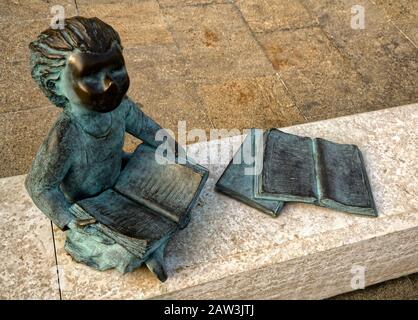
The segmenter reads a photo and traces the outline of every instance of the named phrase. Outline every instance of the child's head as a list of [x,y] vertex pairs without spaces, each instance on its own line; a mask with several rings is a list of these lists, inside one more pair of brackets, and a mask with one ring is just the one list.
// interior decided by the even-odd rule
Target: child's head
[[30,43],[31,56],[32,76],[49,99],[58,107],[65,107],[72,103],[90,110],[101,112],[111,111],[119,105],[128,90],[129,84],[129,78],[127,74],[123,57],[121,42],[118,34],[111,26],[96,18],[73,17],[65,20],[64,29],[48,29],[41,33],[36,40]]

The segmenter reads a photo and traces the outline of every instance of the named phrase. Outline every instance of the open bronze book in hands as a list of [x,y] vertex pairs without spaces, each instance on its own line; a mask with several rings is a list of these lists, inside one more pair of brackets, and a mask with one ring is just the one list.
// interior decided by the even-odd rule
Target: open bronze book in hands
[[122,172],[113,188],[107,190],[95,197],[84,199],[73,205],[71,209],[76,216],[81,219],[92,217],[101,224],[98,228],[137,256],[142,257],[149,251],[154,249],[169,238],[177,230],[187,225],[190,213],[197,201],[209,174],[207,169],[188,160],[178,163],[179,161],[162,164],[157,160],[159,156],[154,148],[144,143],[138,147]]

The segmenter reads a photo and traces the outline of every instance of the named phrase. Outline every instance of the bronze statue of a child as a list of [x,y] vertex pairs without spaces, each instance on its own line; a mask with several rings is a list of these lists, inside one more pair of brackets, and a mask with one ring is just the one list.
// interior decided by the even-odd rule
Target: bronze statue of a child
[[[65,20],[64,29],[47,29],[34,41],[30,44],[31,56],[32,76],[49,99],[57,106],[63,109],[38,152],[26,180],[26,187],[35,204],[61,229],[73,232],[73,238],[82,237],[83,233],[77,220],[69,211],[71,204],[81,199],[94,196],[113,186],[120,173],[124,163],[130,155],[123,152],[125,131],[153,146],[158,146],[162,141],[155,141],[155,133],[162,128],[144,113],[126,94],[129,86],[129,80],[122,52],[121,40],[118,34],[111,26],[96,18],[73,17]],[[124,251],[123,247],[115,244],[96,232],[93,236],[82,241],[95,241],[89,254],[98,258],[90,258],[91,264],[99,269],[117,268],[122,271],[131,270],[135,267],[135,258]],[[178,146],[173,139],[172,145]],[[114,259],[115,255],[123,258]],[[106,254],[114,258],[109,259]]]

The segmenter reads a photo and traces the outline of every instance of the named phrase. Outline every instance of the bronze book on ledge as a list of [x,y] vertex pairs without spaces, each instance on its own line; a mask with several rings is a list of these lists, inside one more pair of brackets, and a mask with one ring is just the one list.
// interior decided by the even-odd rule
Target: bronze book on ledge
[[339,144],[324,139],[304,137],[286,133],[276,129],[271,129],[265,132],[263,139],[264,146],[262,152],[256,155],[255,166],[260,173],[254,180],[254,195],[255,199],[275,200],[289,202],[306,202],[348,213],[371,216],[378,216],[361,152],[357,146],[349,144]]
[[72,206],[72,212],[81,219],[92,217],[100,223],[98,228],[137,256],[142,257],[166,241],[183,224],[187,224],[190,212],[195,205],[197,200],[208,177],[208,170],[203,167],[188,160],[185,164],[172,163],[160,164],[156,161],[155,149],[149,145],[143,144],[138,147],[122,172],[113,188],[107,190],[97,196],[81,200]]
[[[236,153],[223,173],[215,185],[216,190],[238,200],[263,212],[271,215],[275,217],[278,216],[284,205],[283,201],[272,199],[259,199],[255,198],[254,185],[255,176],[253,172],[255,163],[254,159],[256,151],[255,145],[256,141],[256,129],[252,129],[243,142],[240,148]],[[245,160],[243,147],[245,145],[250,146],[250,158]]]
[[[324,139],[304,137],[286,133],[276,129],[267,130],[259,140],[255,138],[255,129],[253,129],[216,184],[216,190],[221,192],[273,216],[277,216],[286,202],[301,202],[310,203],[344,212],[368,216],[378,216],[361,152],[357,146],[353,145],[335,143]],[[255,158],[254,163],[248,164],[242,161],[235,161],[237,156],[242,160],[243,146],[250,138],[252,147],[251,151]],[[243,174],[246,168],[254,168],[254,175]],[[262,144],[262,148],[254,146],[256,143]]]

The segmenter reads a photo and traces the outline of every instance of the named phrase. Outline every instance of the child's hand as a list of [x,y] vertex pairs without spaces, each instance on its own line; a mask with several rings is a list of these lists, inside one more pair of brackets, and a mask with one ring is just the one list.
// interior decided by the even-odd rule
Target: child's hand
[[89,225],[92,224],[96,223],[96,221],[94,218],[88,219],[77,219],[75,218],[69,222],[67,226],[70,229],[79,229]]
[[75,232],[83,236],[87,236],[93,241],[107,245],[112,245],[116,243],[115,241],[101,231],[97,229],[94,225],[97,221],[93,218],[89,219],[74,219],[67,225],[71,232]]

